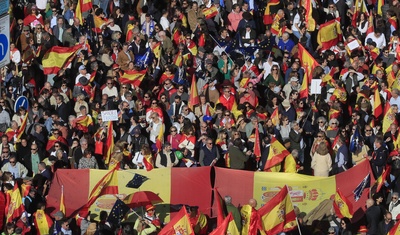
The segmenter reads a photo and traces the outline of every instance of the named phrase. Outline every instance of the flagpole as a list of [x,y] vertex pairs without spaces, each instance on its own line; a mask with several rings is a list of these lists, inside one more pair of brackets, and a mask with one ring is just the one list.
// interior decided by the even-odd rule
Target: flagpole
[[211,34],[209,35],[218,46],[219,47],[222,49],[223,49],[223,50],[231,61],[232,63],[233,61],[231,57],[230,57],[229,53],[227,53],[224,47],[220,47],[222,46],[217,42],[219,41],[216,41],[216,40]]
[[[296,221],[298,230],[300,235],[302,235],[302,234],[299,224],[298,219],[296,214]],[[287,185],[284,186],[287,188],[287,189],[291,203],[293,208],[294,208],[292,198],[291,198],[289,189]]]

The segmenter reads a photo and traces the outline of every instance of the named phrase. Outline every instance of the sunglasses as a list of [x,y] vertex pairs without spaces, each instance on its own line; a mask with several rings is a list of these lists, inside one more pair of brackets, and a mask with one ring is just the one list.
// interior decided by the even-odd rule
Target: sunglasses
[[37,148],[33,149],[35,148],[31,148],[31,150],[37,150]]
[[10,164],[15,164],[17,162],[13,161],[10,161]]

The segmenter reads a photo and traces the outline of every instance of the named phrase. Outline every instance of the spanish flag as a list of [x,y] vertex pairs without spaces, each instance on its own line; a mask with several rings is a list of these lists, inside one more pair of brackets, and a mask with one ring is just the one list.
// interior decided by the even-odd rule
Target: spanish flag
[[48,235],[49,233],[49,228],[53,225],[53,221],[52,220],[44,211],[45,210],[38,209],[33,215],[34,219],[34,223],[37,231],[37,234],[42,235]]
[[214,198],[216,203],[217,209],[217,226],[221,226],[224,221],[224,220],[226,216],[226,207],[224,199],[222,198],[217,189],[218,188],[214,188]]
[[281,232],[286,232],[292,230],[297,227],[297,223],[296,216],[291,200],[288,190],[287,185],[280,190],[280,192],[276,195],[263,206],[258,211],[261,218],[262,223],[264,231],[268,234],[277,234]]
[[131,84],[137,87],[139,87],[145,76],[147,72],[147,70],[143,70],[139,71],[134,70],[132,71],[126,71],[119,79],[119,81],[123,84]]
[[78,50],[82,47],[81,45],[77,45],[73,47],[65,47],[55,46],[46,52],[43,58],[42,63],[43,67],[43,71],[45,75],[52,74],[56,74],[59,70],[63,68],[70,58],[76,54]]
[[385,107],[384,117],[382,123],[382,132],[385,133],[388,131],[389,131],[390,127],[391,124],[396,123],[397,125],[397,123],[394,112],[393,111],[391,107],[389,102],[386,102]]
[[285,158],[287,156],[291,155],[291,153],[274,137],[272,137],[270,145],[270,148],[268,158],[264,168],[264,170],[268,170],[268,169],[273,167],[281,163]]
[[342,32],[340,26],[340,18],[336,18],[321,25],[320,26],[317,37],[318,44],[320,45],[322,50],[327,50],[331,48],[332,46],[337,45],[337,44],[342,37]]
[[355,3],[354,8],[354,12],[352,18],[352,25],[353,27],[357,27],[357,20],[360,14],[364,14],[368,15],[368,11],[364,0],[356,0]]
[[78,0],[79,3],[80,1],[81,7],[81,11],[84,12],[89,11],[92,7],[92,0]]
[[63,212],[64,216],[66,214],[66,210],[64,198],[64,186],[61,186],[61,193],[60,202],[59,211]]
[[336,74],[336,69],[333,67],[332,67],[329,73],[324,75],[324,78],[323,76],[321,86],[326,86],[324,85],[328,84],[332,86],[334,82],[335,84],[334,77],[335,72]]
[[308,98],[309,94],[309,80],[308,82],[309,78],[308,70],[306,67],[303,79],[299,92],[299,97],[300,99],[307,98]]
[[175,58],[173,64],[179,67],[180,67],[184,64],[186,64],[186,62],[189,58],[190,57],[190,53],[182,54],[183,53],[179,51],[175,56]]
[[312,72],[315,68],[319,66],[319,64],[311,54],[300,44],[298,44],[298,49],[299,57],[301,62],[301,66],[305,69],[307,69],[308,77],[308,83],[311,83],[312,76]]
[[28,116],[28,112],[26,112],[25,116],[21,124],[21,125],[18,130],[17,135],[17,139],[19,140],[25,131],[25,129],[27,125]]
[[396,79],[396,75],[392,69],[393,65],[393,64],[391,65],[385,69],[385,74],[386,72],[387,76],[388,87],[392,87],[393,84]]
[[258,124],[257,122],[255,129],[255,139],[253,152],[255,157],[256,157],[257,161],[261,156],[261,146],[259,134],[259,129]]
[[240,211],[242,219],[242,223],[243,225],[241,234],[246,235],[256,235],[258,230],[262,229],[261,219],[259,213],[253,208],[249,205],[244,205],[241,209]]
[[351,202],[343,195],[339,189],[336,192],[333,205],[336,215],[340,218],[346,217],[348,218],[352,218],[353,214],[353,210]]
[[400,219],[392,228],[388,233],[387,235],[399,235],[400,233]]
[[188,214],[187,214],[185,206],[182,206],[181,210],[175,215],[172,219],[158,234],[159,235],[170,235],[174,234],[189,235],[193,235],[195,234],[190,223]]
[[197,85],[195,74],[193,74],[191,84],[190,90],[190,94],[188,103],[189,109],[190,107],[193,111],[194,106],[199,104],[199,98],[198,94]]
[[111,155],[114,148],[114,144],[113,127],[113,122],[109,120],[107,134],[106,144],[107,152],[106,150],[105,160],[105,164],[108,164],[110,161]]
[[99,33],[100,31],[101,33],[101,26],[107,22],[107,19],[104,18],[104,19],[98,16],[94,15],[94,24],[95,28],[94,30]]
[[380,95],[379,90],[377,89],[375,89],[374,99],[374,103],[373,116],[374,114],[375,118],[379,118],[382,115],[383,111]]
[[[277,11],[279,9],[274,9],[277,8],[280,2],[279,0],[272,0],[268,2],[266,7],[265,10],[264,14],[263,21],[265,25],[271,25],[273,22],[274,17],[276,13],[275,10]],[[275,13],[272,13],[273,12]]]
[[368,23],[368,27],[366,33],[367,36],[370,33],[374,32],[374,15],[372,13],[372,9],[369,14]]
[[210,233],[210,235],[223,235],[227,234],[234,235],[240,235],[232,215],[232,212],[230,212],[227,216],[217,228]]
[[316,25],[316,23],[313,17],[312,16],[313,7],[312,6],[312,1],[310,0],[306,0],[304,4],[305,4],[305,8],[306,12],[305,21],[307,28],[308,31],[315,31]]
[[225,166],[228,168],[230,168],[230,157],[228,152],[224,154]]
[[152,49],[153,53],[157,59],[160,58],[161,54],[161,48],[162,50],[161,43],[162,42],[157,42],[159,43],[156,43]]
[[295,159],[292,154],[288,155],[285,159],[284,166],[284,172],[287,173],[296,173],[297,171],[297,164]]
[[[382,16],[382,8],[384,4],[384,0],[377,0],[377,14],[381,16]],[[390,23],[390,20],[389,21]]]
[[386,168],[383,171],[383,172],[378,178],[376,181],[377,186],[376,191],[377,192],[379,192],[382,187],[384,184],[388,175],[389,175],[390,171],[390,169]]
[[146,170],[147,171],[152,171],[150,170],[154,169],[153,157],[150,153],[149,155],[145,155],[143,158],[143,163]]
[[162,123],[156,140],[156,145],[158,152],[162,151],[162,145],[164,141],[164,126]]
[[13,190],[10,190],[6,193],[10,193],[9,194],[7,198],[6,205],[7,210],[6,215],[6,222],[11,222],[15,219],[20,217],[23,213],[25,210],[22,200],[21,194],[17,183],[15,183],[14,188]]
[[205,7],[202,11],[202,12],[205,17],[205,19],[210,19],[214,17],[218,14],[218,10],[216,6],[213,3],[210,8]]
[[274,126],[276,126],[280,123],[279,114],[278,108],[276,108],[271,115],[271,117],[270,117]]

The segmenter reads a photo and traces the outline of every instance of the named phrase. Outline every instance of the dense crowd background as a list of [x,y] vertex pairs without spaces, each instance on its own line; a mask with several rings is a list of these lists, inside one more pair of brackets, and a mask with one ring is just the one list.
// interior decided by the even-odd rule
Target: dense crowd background
[[[0,101],[1,167],[4,190],[12,190],[15,181],[27,181],[34,176],[32,190],[24,196],[26,212],[15,224],[6,224],[4,234],[11,234],[15,226],[24,228],[22,234],[29,234],[33,214],[38,207],[45,208],[45,199],[53,175],[59,168],[104,169],[115,167],[121,169],[143,169],[167,167],[189,167],[216,166],[242,170],[295,172],[318,176],[328,176],[343,172],[362,161],[369,160],[376,179],[385,171],[386,185],[376,195],[381,211],[372,217],[367,215],[365,223],[371,234],[386,234],[400,212],[398,199],[400,168],[398,144],[399,105],[398,54],[400,5],[398,1],[283,1],[201,0],[195,1],[127,0],[93,1],[90,11],[81,13],[76,10],[77,1],[31,1],[11,0],[11,63],[1,70],[2,84]],[[82,46],[56,74],[44,74],[42,63],[55,46],[71,47],[77,45]],[[337,42],[329,48],[319,40],[318,30],[333,20],[339,25],[335,33]],[[293,165],[282,159],[272,168],[266,163],[276,155],[269,148],[278,144],[290,151]],[[110,122],[102,122],[101,110],[118,110],[118,118],[110,129]],[[318,65],[311,70],[298,53],[304,47]],[[29,109],[19,107],[14,111],[14,102],[22,94],[29,99]],[[140,81],[119,82],[121,78],[136,71],[144,74]],[[316,78],[324,81],[314,94],[303,86]],[[54,231],[72,234],[66,219]],[[338,226],[341,234],[349,234],[350,222],[343,218],[346,225]],[[114,148],[108,148],[111,134]],[[380,199],[392,198],[389,205]]]

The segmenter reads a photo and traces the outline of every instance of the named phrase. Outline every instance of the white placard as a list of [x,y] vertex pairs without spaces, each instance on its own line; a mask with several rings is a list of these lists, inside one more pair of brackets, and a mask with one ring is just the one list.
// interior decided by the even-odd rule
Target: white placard
[[311,94],[321,94],[321,86],[322,80],[320,79],[312,79],[311,82]]
[[106,111],[101,111],[101,114],[103,122],[108,121],[117,121],[118,119],[118,114],[117,110],[108,110]]
[[355,40],[351,41],[351,42],[347,44],[347,46],[351,52],[352,51],[355,49],[356,49],[360,47],[360,43],[359,45],[358,40]]

